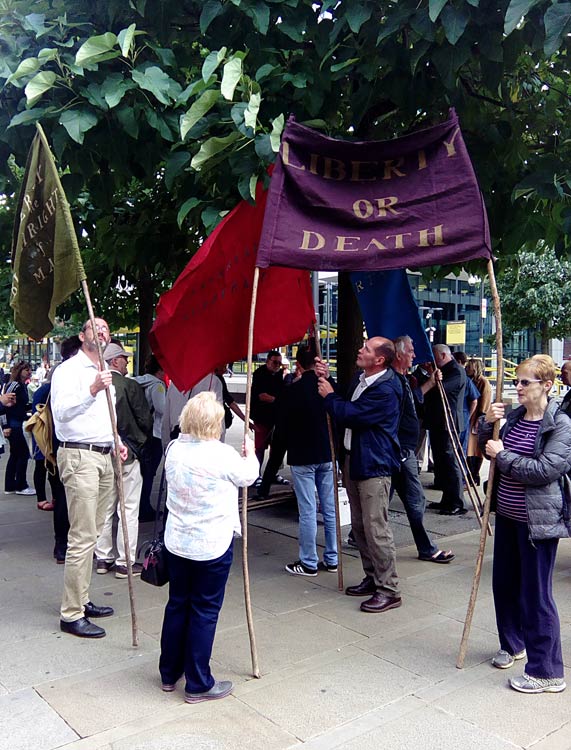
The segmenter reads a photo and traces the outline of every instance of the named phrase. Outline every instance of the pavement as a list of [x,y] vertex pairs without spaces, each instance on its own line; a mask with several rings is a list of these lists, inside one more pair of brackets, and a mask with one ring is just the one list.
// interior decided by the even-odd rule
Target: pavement
[[[139,648],[132,648],[127,581],[93,573],[91,600],[115,607],[115,616],[103,621],[108,637],[91,642],[61,633],[58,614],[64,569],[52,560],[53,537],[51,513],[36,510],[35,498],[0,495],[0,738],[6,750],[248,750],[311,750],[420,749],[505,750],[516,748],[559,750],[571,748],[571,688],[560,694],[526,696],[507,688],[508,675],[521,672],[522,663],[506,672],[492,668],[489,660],[498,647],[491,593],[491,543],[487,546],[479,594],[464,669],[455,668],[480,537],[474,511],[460,518],[441,517],[429,510],[425,522],[441,548],[453,548],[457,558],[447,566],[418,561],[402,508],[395,500],[391,510],[403,599],[402,607],[379,615],[359,612],[360,600],[340,594],[336,574],[320,573],[317,578],[300,578],[285,574],[284,565],[297,558],[295,504],[280,487],[283,502],[266,508],[250,503],[248,543],[253,612],[261,678],[253,679],[243,600],[241,545],[238,541],[214,647],[212,666],[216,678],[234,681],[233,695],[214,703],[184,704],[182,682],[170,695],[161,691],[158,671],[159,637],[168,587],[157,589],[135,579],[135,593],[139,632]],[[564,661],[571,667],[571,544],[561,542],[553,586],[561,615]],[[355,550],[343,548],[345,586],[362,580],[362,570]],[[231,442],[239,444],[241,421],[231,427]],[[141,526],[140,541],[151,537],[152,523]],[[437,493],[428,490],[428,499],[437,499]]]

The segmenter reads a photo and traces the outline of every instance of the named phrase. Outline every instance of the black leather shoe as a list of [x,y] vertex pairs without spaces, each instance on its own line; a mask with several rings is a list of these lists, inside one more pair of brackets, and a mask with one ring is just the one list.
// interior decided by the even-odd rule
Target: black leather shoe
[[95,605],[91,602],[87,602],[84,606],[84,613],[85,617],[99,618],[106,617],[113,615],[114,611],[112,607],[106,606],[102,606],[100,607]]
[[429,502],[427,505],[427,509],[434,510],[440,510],[442,507],[440,502]]
[[66,622],[60,619],[60,627],[61,631],[83,638],[103,638],[106,634],[104,629],[90,622],[86,617],[83,617],[78,620],[71,622]]
[[386,611],[390,609],[400,607],[402,603],[402,599],[399,597],[392,597],[380,591],[376,591],[374,595],[368,600],[361,603],[360,607],[361,611],[372,613],[378,613]]
[[452,509],[442,510],[440,511],[440,515],[453,516],[457,516],[466,514],[468,512],[467,509],[457,507]]
[[345,590],[345,594],[349,596],[367,596],[376,592],[376,586],[373,579],[367,576],[363,579],[361,583],[357,585],[348,587]]

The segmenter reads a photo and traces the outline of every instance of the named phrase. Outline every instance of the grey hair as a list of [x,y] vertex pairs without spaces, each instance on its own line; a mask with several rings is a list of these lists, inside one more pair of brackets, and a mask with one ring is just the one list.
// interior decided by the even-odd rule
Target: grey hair
[[445,344],[437,344],[433,346],[433,351],[442,354],[446,355],[451,357],[452,355],[450,348]]
[[405,346],[407,343],[413,345],[413,340],[409,335],[404,335],[396,338],[393,342],[395,347],[395,351],[402,354],[405,350]]

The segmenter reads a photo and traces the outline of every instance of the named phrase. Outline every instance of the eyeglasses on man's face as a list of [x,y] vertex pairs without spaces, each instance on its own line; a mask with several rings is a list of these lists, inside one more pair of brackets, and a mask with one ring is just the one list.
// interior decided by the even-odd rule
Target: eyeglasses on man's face
[[539,383],[544,382],[543,380],[535,379],[517,379],[517,378],[513,380],[513,385],[517,387],[520,383],[523,388],[529,387],[528,386],[532,383]]

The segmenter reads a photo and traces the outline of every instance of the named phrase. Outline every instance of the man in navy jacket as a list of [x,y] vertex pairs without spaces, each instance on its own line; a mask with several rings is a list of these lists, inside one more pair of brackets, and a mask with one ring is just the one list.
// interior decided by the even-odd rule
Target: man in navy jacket
[[315,366],[319,379],[319,394],[325,398],[326,409],[335,419],[338,426],[344,430],[342,441],[345,451],[343,470],[344,480],[350,502],[352,529],[360,553],[365,577],[359,585],[348,587],[345,593],[350,596],[370,596],[360,607],[363,612],[380,612],[401,606],[396,567],[396,552],[388,517],[388,509],[392,474],[400,465],[400,448],[398,440],[398,428],[403,395],[401,382],[391,367],[395,352],[393,342],[381,337],[375,337],[366,341],[359,351],[356,363],[363,372],[351,385],[348,400],[335,393],[330,383],[325,379],[326,367],[320,362]]

